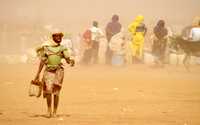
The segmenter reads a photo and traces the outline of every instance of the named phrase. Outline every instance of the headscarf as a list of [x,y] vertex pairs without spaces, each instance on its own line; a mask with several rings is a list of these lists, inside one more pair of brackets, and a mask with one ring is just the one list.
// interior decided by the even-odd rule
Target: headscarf
[[164,20],[159,20],[157,24],[154,29],[154,33],[157,38],[160,39],[164,38],[168,33],[167,29],[165,28],[165,24]]
[[142,23],[144,20],[144,16],[143,15],[139,15],[135,18],[135,22]]
[[144,20],[144,16],[142,15],[138,15],[135,19],[129,26],[128,28],[129,32],[132,32],[130,33],[135,34],[136,30],[136,29]]
[[54,33],[53,32],[52,37],[57,36],[63,37],[65,35],[61,32],[57,32],[59,33]]

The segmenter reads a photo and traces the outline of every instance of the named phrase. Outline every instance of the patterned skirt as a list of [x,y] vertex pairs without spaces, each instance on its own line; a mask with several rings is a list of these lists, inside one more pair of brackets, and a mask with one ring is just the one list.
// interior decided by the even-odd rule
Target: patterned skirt
[[59,68],[58,66],[58,68],[54,70],[49,70],[47,67],[44,72],[42,82],[43,80],[43,96],[46,97],[46,94],[60,95],[59,94],[62,87],[62,84],[64,76],[64,68],[60,66]]

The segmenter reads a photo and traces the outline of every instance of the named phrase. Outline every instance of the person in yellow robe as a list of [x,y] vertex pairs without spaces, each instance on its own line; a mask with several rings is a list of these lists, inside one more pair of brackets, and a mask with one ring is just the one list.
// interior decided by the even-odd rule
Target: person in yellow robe
[[133,61],[133,63],[142,62],[143,58],[143,51],[144,41],[144,37],[147,31],[147,29],[144,23],[143,24],[144,18],[144,16],[140,15],[138,15],[135,19],[128,27],[129,32],[130,32],[132,37],[132,41],[130,45],[131,46]]

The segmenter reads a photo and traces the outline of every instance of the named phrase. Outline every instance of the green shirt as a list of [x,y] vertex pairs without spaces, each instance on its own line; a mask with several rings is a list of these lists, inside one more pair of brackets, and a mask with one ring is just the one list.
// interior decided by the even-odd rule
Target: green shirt
[[37,48],[37,52],[41,59],[44,60],[47,65],[47,67],[55,67],[61,64],[61,60],[64,58],[68,58],[69,57],[69,53],[67,49],[68,48],[63,47],[65,46],[60,45],[58,46],[44,46],[38,49]]

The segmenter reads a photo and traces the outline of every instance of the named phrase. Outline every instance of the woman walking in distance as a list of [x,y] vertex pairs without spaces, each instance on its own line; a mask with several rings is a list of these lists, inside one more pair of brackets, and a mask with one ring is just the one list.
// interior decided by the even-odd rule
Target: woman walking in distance
[[155,65],[159,67],[163,67],[164,66],[165,54],[167,43],[167,39],[168,31],[166,27],[165,26],[165,21],[163,20],[159,20],[156,26],[155,25],[153,32],[154,30],[155,37],[153,42],[152,53],[154,54],[155,58]]
[[[64,46],[60,45],[63,35],[62,33],[53,33],[52,36],[53,42],[56,44],[52,45],[46,45],[41,47],[37,49],[37,53],[40,57],[40,63],[38,71],[35,78],[35,81],[40,79],[39,78],[40,74],[44,66],[45,68],[42,80],[43,86],[43,97],[47,99],[48,113],[48,117],[55,116],[56,116],[57,109],[59,100],[59,94],[61,89],[64,76],[64,70],[63,65],[60,61],[64,58],[68,64],[74,65],[74,60],[70,59],[68,50]],[[54,105],[53,110],[53,114],[52,111],[52,105],[51,107],[52,101],[52,97],[54,102],[53,103]]]

